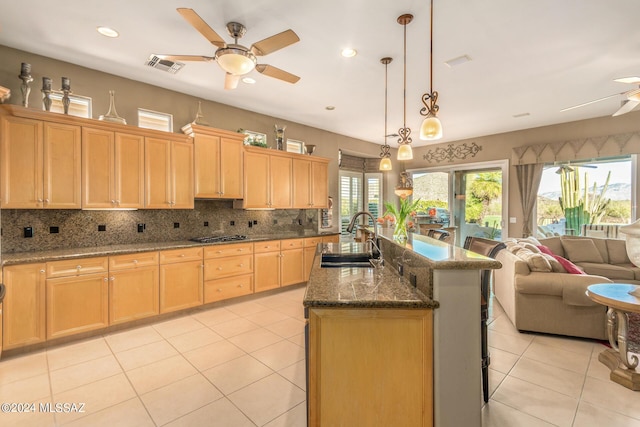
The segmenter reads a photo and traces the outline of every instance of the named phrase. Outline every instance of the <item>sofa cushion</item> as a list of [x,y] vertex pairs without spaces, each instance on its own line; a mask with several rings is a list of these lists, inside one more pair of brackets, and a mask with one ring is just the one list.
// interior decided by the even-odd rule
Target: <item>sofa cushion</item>
[[513,253],[517,256],[525,261],[529,267],[532,272],[551,272],[552,268],[548,260],[544,256],[544,254],[539,253],[535,253],[528,249],[523,248]]
[[540,239],[540,244],[545,246],[549,248],[553,254],[563,256],[564,258],[565,254],[564,249],[562,245],[561,238],[556,236],[557,237],[553,237],[542,239]]
[[562,239],[562,244],[567,258],[574,263],[604,263],[605,261],[594,243],[591,239]]
[[588,274],[602,276],[606,277],[614,281],[625,280],[634,280],[635,276],[634,271],[629,268],[617,265],[602,263],[597,263],[581,262],[576,264],[584,270]]
[[547,260],[551,266],[552,270],[552,272],[561,273],[567,273],[567,271],[559,261],[555,258],[556,256],[550,254],[544,253],[542,253],[542,257],[543,255]]
[[537,272],[526,276],[522,276],[516,275],[514,285],[517,293],[529,294],[561,297],[564,304],[578,306],[597,306],[598,304],[591,300],[585,293],[587,287],[592,284],[599,283],[610,283],[611,281],[605,277],[585,275],[576,275],[557,273],[541,273]]
[[[560,237],[562,244],[569,240],[576,240],[582,242],[590,241],[594,244],[601,256],[604,263],[609,263],[607,244],[606,241],[608,239],[598,238],[594,238],[579,236],[565,236]],[[569,259],[575,262],[567,253],[565,248],[565,253],[564,257]],[[588,260],[584,262],[589,262]]]
[[606,243],[608,251],[609,263],[614,264],[630,264],[631,262],[627,255],[626,244],[625,240],[610,239],[606,239]]

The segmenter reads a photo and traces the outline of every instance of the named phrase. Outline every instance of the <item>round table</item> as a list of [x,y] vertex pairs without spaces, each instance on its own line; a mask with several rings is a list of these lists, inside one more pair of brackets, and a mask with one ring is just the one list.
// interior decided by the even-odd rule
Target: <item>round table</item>
[[637,289],[637,285],[613,283],[597,284],[588,286],[586,293],[589,298],[595,302],[608,307],[607,316],[607,329],[609,342],[612,348],[604,351],[597,358],[611,370],[610,379],[632,390],[640,390],[640,374],[635,371],[639,361],[637,356],[628,352],[627,342],[628,326],[628,312],[640,313],[640,298],[629,293]]

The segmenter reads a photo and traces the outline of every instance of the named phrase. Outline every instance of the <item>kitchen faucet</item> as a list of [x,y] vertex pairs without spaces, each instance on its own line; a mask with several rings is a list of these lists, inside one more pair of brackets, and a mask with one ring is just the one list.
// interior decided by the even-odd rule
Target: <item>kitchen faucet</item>
[[355,223],[357,219],[360,215],[365,215],[370,217],[372,221],[373,225],[373,231],[374,239],[377,238],[377,232],[376,230],[377,224],[375,219],[371,213],[367,211],[360,211],[355,214],[352,218],[349,224],[346,229],[347,233],[351,233],[352,232],[354,227],[355,227]]

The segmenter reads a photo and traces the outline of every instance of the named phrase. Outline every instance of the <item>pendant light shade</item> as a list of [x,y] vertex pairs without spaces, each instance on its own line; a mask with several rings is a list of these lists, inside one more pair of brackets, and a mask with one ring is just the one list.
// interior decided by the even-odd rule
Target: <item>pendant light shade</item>
[[381,159],[379,167],[379,170],[384,171],[388,171],[392,170],[392,165],[391,161],[389,157],[385,157]]
[[411,160],[413,159],[413,154],[411,145],[407,144],[403,144],[399,146],[397,158],[402,161]]
[[443,134],[442,129],[442,125],[440,121],[436,116],[439,110],[439,106],[437,105],[438,93],[437,91],[433,91],[433,0],[431,0],[430,11],[430,50],[429,54],[430,74],[430,84],[429,93],[422,94],[422,100],[424,107],[420,110],[420,114],[426,117],[421,126],[419,138],[423,140],[436,140],[442,138]]
[[385,57],[380,60],[381,63],[385,65],[385,105],[384,109],[385,111],[384,134],[383,138],[384,143],[381,147],[381,155],[380,153],[381,160],[379,166],[379,171],[388,171],[392,170],[392,164],[390,159],[391,155],[390,150],[391,147],[388,145],[386,140],[387,136],[387,72],[388,64],[392,62],[392,58],[388,57]]
[[436,140],[442,138],[442,125],[439,119],[435,116],[427,116],[423,121],[420,130],[420,139],[425,140]]

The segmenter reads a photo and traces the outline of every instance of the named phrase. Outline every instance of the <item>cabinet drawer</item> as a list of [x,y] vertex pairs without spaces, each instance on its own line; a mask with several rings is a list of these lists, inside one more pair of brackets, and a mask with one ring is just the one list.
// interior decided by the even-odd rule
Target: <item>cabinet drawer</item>
[[181,262],[202,260],[203,254],[203,247],[195,247],[193,248],[186,248],[173,250],[161,251],[160,254],[160,264],[167,264]]
[[340,243],[340,235],[338,234],[336,234],[334,235],[323,236],[322,238],[322,243]]
[[304,239],[300,238],[301,239],[292,239],[282,240],[281,243],[281,249],[282,251],[286,250],[293,249],[303,248],[304,244]]
[[158,265],[159,261],[159,255],[157,251],[152,252],[147,252],[130,254],[113,256],[109,256],[109,271],[115,271]]
[[237,255],[244,254],[253,254],[253,243],[237,243],[235,244],[229,244],[209,246],[204,247],[204,259],[217,258]]
[[317,244],[322,243],[322,237],[319,236],[317,237],[304,238],[304,247],[317,247]]
[[205,275],[204,280],[209,280],[229,276],[249,273],[253,272],[253,263],[252,265],[253,258],[252,254],[243,255],[207,260],[205,263]]
[[204,288],[204,302],[208,303],[253,293],[253,275],[251,274],[245,275],[215,280],[205,281]]
[[279,240],[272,240],[274,241],[270,241],[256,242],[254,245],[254,252],[256,253],[260,253],[276,251],[280,251],[281,245],[281,241]]
[[46,262],[46,272],[47,278],[81,275],[95,273],[106,273],[108,270],[108,257],[96,257],[94,258],[84,258],[69,260]]

